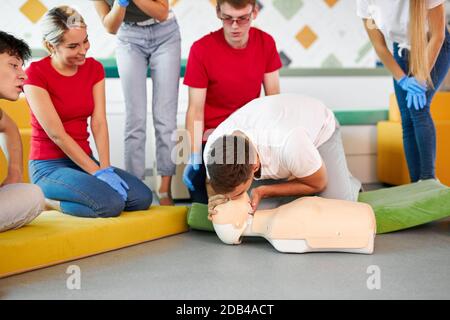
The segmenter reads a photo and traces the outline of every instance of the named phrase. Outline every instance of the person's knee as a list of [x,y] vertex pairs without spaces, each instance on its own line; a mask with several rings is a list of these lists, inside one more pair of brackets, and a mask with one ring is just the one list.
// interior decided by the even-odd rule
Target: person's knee
[[148,209],[151,205],[153,200],[153,195],[151,189],[149,188],[144,184],[141,185],[136,192],[137,192],[136,196],[136,200],[135,210],[144,210]]
[[29,204],[29,207],[33,213],[41,213],[45,206],[45,198],[43,193],[40,187],[36,185],[32,184],[24,184],[24,192],[27,194],[26,198]]
[[120,195],[116,195],[118,196],[110,197],[108,201],[102,204],[97,208],[95,210],[97,217],[103,218],[118,217],[124,210],[125,206],[125,202]]

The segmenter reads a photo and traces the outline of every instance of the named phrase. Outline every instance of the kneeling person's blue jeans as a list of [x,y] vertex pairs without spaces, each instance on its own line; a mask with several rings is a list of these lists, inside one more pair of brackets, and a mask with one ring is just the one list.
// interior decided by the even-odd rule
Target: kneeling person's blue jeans
[[75,164],[72,160],[66,158],[64,159],[40,160],[31,160],[29,163],[30,174],[32,182],[41,188],[46,198],[60,201],[61,209],[64,213],[75,216],[93,218],[102,217],[102,218],[119,216],[122,211],[135,211],[148,209],[152,202],[152,192],[144,183],[134,176],[118,168],[113,169],[129,186],[128,197],[126,201],[112,188],[106,183],[87,173]]

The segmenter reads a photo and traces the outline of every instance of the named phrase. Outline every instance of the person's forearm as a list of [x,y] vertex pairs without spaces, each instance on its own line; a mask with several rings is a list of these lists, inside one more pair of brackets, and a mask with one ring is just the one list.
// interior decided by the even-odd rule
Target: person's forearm
[[259,187],[262,194],[262,198],[282,197],[287,196],[301,196],[312,195],[321,191],[321,188],[315,187],[302,183],[298,181],[285,182],[285,183],[270,185],[266,185]]
[[186,119],[186,128],[189,134],[190,143],[190,147],[191,153],[202,153],[202,137],[203,133],[204,125],[203,113],[198,111],[193,107],[189,107],[187,112]]
[[387,47],[383,47],[379,48],[375,48],[377,54],[380,59],[384,65],[391,73],[396,80],[400,80],[404,75],[405,77],[405,73],[398,64],[394,58],[392,54],[388,49]]
[[106,15],[104,17],[102,21],[103,24],[108,33],[115,34],[116,34],[122,23],[124,19],[126,11],[126,7],[124,7],[120,6],[118,2],[116,1],[112,7],[110,12]]
[[4,152],[8,165],[8,175],[14,174],[22,175],[23,169],[23,162],[22,164],[23,155],[22,144],[19,132],[15,125],[10,125],[5,128],[2,133],[1,146]]
[[167,0],[132,0],[138,8],[148,15],[149,16],[154,18],[159,21],[164,21],[167,19],[169,11],[169,7],[168,2]]
[[86,172],[90,174],[94,173],[101,168],[86,154],[86,153],[75,141],[72,137],[65,133],[57,137],[53,137],[52,140],[70,159]]
[[109,137],[109,133],[106,121],[102,122],[104,123],[98,124],[92,124],[92,131],[94,139],[97,149],[99,157],[100,167],[102,168],[106,168],[110,166],[110,158]]
[[427,46],[428,58],[429,62],[429,66],[430,74],[432,69],[433,69],[438,57],[445,39],[445,33],[442,35],[436,36],[432,36]]

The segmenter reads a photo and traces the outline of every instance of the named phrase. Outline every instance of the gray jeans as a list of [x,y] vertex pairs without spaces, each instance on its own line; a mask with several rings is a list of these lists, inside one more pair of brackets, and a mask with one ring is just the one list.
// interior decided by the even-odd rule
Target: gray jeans
[[152,83],[153,81],[152,109],[156,140],[157,171],[159,175],[168,176],[174,175],[176,166],[171,160],[171,153],[175,145],[171,138],[172,133],[176,130],[176,121],[178,102],[178,94],[180,74],[181,40],[178,23],[175,18],[163,22],[147,26],[132,25],[123,23],[118,32],[118,45],[116,51],[116,58],[124,96],[126,109],[125,140],[125,169],[140,179],[144,179],[145,169],[145,155],[147,108],[147,70],[150,65]]
[[19,183],[20,184],[10,184],[0,188],[0,232],[12,229],[17,229],[27,224],[37,217],[42,211],[45,205],[44,196],[40,188],[36,185]]
[[[316,195],[324,198],[345,200],[352,201],[357,201],[359,192],[361,188],[361,182],[353,176],[348,169],[339,126],[338,124],[336,130],[330,138],[318,148],[319,153],[321,156],[327,170],[328,181],[326,190]],[[294,200],[299,197],[280,197],[278,198],[271,198],[262,200],[259,209],[271,209]],[[254,181],[251,187],[252,189],[261,185],[276,184],[285,182],[287,180],[274,180],[268,179],[266,180]]]

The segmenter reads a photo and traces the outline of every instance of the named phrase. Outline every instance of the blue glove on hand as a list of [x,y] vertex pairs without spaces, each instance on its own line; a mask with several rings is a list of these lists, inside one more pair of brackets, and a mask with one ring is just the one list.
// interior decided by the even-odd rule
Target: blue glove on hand
[[202,158],[201,153],[195,153],[191,154],[190,158],[184,170],[183,175],[183,183],[187,186],[190,191],[195,191],[195,189],[192,183],[191,178],[192,174],[195,172],[199,171],[200,167],[200,165],[202,162]]
[[119,5],[122,7],[127,7],[129,4],[129,0],[118,0]]
[[409,93],[424,93],[427,91],[427,87],[423,84],[419,83],[414,77],[403,76],[399,81],[398,79],[397,83],[401,88]]
[[427,98],[425,94],[426,93],[412,93],[408,92],[407,95],[406,99],[407,101],[407,107],[410,108],[411,108],[412,105],[414,105],[415,110],[423,109],[427,102]]
[[120,176],[115,173],[113,167],[110,167],[96,171],[93,175],[99,179],[106,183],[112,188],[120,194],[124,201],[126,201],[128,196],[127,194],[127,190],[129,190],[129,186],[127,184]]

